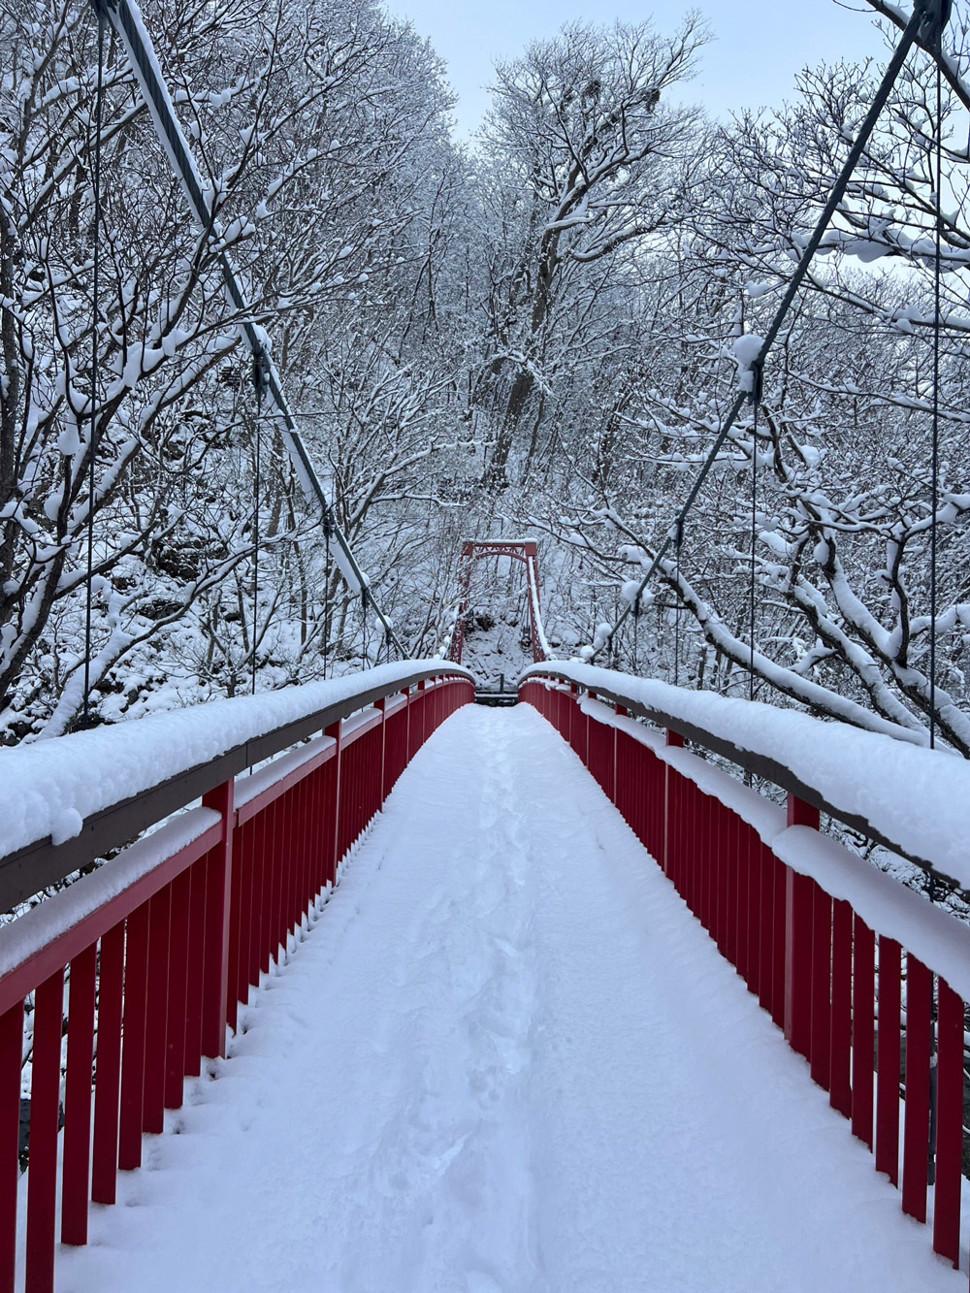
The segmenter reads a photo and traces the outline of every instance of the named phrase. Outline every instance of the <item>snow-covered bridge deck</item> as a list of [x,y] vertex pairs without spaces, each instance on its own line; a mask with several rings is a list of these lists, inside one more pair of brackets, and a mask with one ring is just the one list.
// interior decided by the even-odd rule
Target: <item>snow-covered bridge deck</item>
[[245,1006],[227,1061],[210,1061],[166,1126],[177,1133],[146,1142],[145,1170],[119,1177],[121,1208],[93,1210],[90,1247],[59,1252],[57,1288],[74,1293],[197,1293],[217,1289],[328,1293],[640,1293],[956,1289],[966,1280],[929,1252],[923,1228],[900,1214],[897,1198],[794,1053],[567,745],[528,705],[509,711],[467,707],[454,714],[415,756],[326,908],[290,959]]

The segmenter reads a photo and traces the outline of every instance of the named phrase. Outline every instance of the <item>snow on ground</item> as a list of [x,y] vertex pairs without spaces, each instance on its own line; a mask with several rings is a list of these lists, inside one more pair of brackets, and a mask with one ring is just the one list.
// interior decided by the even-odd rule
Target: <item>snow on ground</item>
[[966,1280],[931,1255],[927,1230],[902,1217],[898,1199],[794,1055],[570,751],[534,711],[523,706],[508,711],[466,707],[442,726],[409,767],[326,910],[282,972],[270,978],[244,1014],[231,1058],[188,1087],[186,1108],[169,1119],[169,1135],[148,1139],[145,1169],[121,1180],[121,1207],[94,1210],[90,1248],[61,1253],[59,1289],[66,1293],[211,1293],[669,1293],[793,1293],[957,1290]]

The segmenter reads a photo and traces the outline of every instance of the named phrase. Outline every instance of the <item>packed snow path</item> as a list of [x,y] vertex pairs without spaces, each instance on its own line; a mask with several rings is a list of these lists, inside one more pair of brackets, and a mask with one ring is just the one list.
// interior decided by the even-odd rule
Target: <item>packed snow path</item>
[[447,721],[413,761],[311,932],[245,1011],[231,1057],[193,1085],[167,1136],[146,1140],[146,1169],[121,1179],[123,1208],[93,1211],[91,1248],[62,1251],[59,1288],[77,1293],[249,1293],[625,1293],[954,1290],[965,1280],[927,1252],[924,1230],[901,1216],[897,1199],[794,1055],[567,746],[533,709],[466,708]]

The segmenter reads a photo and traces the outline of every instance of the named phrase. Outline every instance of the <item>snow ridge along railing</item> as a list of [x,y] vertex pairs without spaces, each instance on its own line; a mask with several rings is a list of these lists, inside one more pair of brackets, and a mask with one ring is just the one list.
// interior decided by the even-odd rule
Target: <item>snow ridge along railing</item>
[[[845,802],[851,802],[853,771],[846,767],[847,786],[830,807],[822,791],[839,760],[825,767],[824,740],[847,741],[842,726],[776,710],[783,722],[771,719],[770,706],[700,694],[590,666],[553,664],[528,668],[520,681],[520,699],[536,708],[568,742],[787,1039],[859,1139],[875,1152],[875,1168],[902,1186],[902,1210],[920,1222],[932,1221],[934,1250],[959,1266],[964,1147],[964,1024],[970,992],[970,927],[819,832],[820,808],[846,821]],[[889,838],[898,812],[932,813],[946,801],[926,800],[921,778],[906,786],[909,755],[935,760],[946,793],[969,769],[959,757],[900,744],[907,756],[899,766],[888,755],[892,739],[849,729],[863,744],[848,742],[842,754],[870,755],[855,771],[856,781],[883,778],[884,794],[902,801],[880,813],[865,795],[855,819],[871,813]],[[685,741],[771,780],[788,791],[786,810],[686,748]],[[966,790],[943,819],[946,830],[967,807]],[[814,759],[823,770],[816,779],[809,774]]]
[[[142,1164],[142,1134],[163,1132],[165,1110],[182,1107],[184,1077],[200,1075],[202,1057],[222,1058],[238,1009],[337,880],[340,864],[378,811],[406,765],[434,729],[459,707],[474,700],[473,676],[452,664],[411,661],[327,682],[213,704],[60,738],[0,754],[0,821],[46,765],[48,795],[61,796],[42,828],[55,836],[16,853],[18,874],[31,865],[50,877],[158,825],[121,854],[5,926],[0,941],[0,1293],[52,1293],[59,1217],[61,1243],[86,1244],[89,1202],[115,1203],[117,1173]],[[21,1085],[29,1071],[29,1138],[21,1142]],[[11,838],[20,842],[30,823],[14,814]],[[58,844],[55,833],[73,828],[80,833]],[[61,1053],[66,1021],[66,1070]]]
[[437,660],[405,660],[329,680],[209,703],[0,751],[0,911],[9,911],[19,903],[135,839],[142,832],[244,770],[262,762],[390,693],[448,673],[473,679],[467,669]]

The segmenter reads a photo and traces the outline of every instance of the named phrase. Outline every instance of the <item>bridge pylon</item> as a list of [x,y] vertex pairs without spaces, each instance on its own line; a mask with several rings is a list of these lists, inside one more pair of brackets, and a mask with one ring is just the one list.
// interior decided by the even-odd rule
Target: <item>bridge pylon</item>
[[459,606],[448,658],[459,664],[462,660],[465,622],[468,614],[473,562],[478,558],[505,556],[523,563],[525,567],[532,655],[534,662],[542,662],[550,657],[542,623],[537,543],[532,540],[466,540],[462,548],[459,581]]

